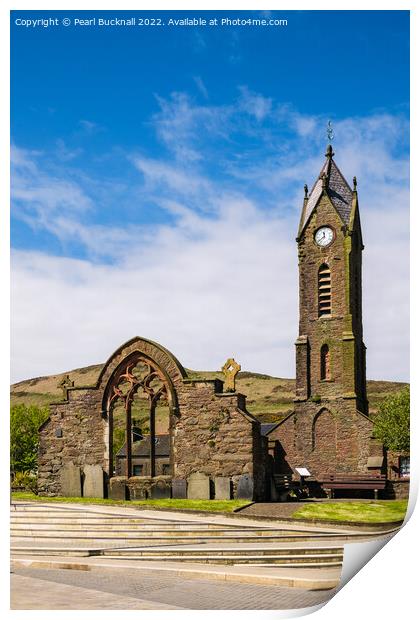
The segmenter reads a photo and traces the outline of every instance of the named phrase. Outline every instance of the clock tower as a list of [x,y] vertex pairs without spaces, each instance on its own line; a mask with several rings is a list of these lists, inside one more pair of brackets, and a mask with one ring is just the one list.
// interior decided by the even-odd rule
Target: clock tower
[[328,145],[326,155],[326,160],[310,193],[305,185],[305,194],[297,239],[299,266],[299,336],[296,342],[296,403],[331,404],[350,407],[364,414],[369,414],[366,393],[365,347],[363,340],[362,311],[362,255],[363,245],[358,202],[356,177],[351,189],[335,162],[332,147]]
[[365,346],[363,340],[362,309],[362,256],[363,244],[360,220],[356,177],[351,188],[335,163],[333,149],[329,144],[321,171],[310,192],[306,186],[297,238],[299,278],[299,333],[296,343],[296,396],[294,400],[294,410],[269,433],[270,445],[275,446],[274,471],[285,474],[295,473],[295,467],[307,467],[315,480],[322,481],[325,475],[367,473],[369,456],[382,454],[382,447],[372,438],[372,422],[368,415],[368,403],[366,393]]

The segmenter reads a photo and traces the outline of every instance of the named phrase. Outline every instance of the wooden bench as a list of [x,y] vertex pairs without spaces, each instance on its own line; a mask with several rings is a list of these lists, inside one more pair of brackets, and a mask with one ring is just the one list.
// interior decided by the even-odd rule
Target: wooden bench
[[386,476],[382,474],[345,474],[327,475],[320,477],[319,482],[323,488],[329,492],[332,499],[334,496],[334,491],[338,489],[373,490],[375,499],[378,499],[378,491],[385,489],[386,483]]

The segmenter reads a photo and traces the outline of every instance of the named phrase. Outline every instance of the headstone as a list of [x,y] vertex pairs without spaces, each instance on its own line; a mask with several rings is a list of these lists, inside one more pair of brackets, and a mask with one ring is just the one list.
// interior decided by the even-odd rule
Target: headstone
[[188,499],[210,499],[210,480],[209,476],[201,472],[197,472],[188,477],[188,484],[187,495]]
[[109,492],[109,498],[117,500],[125,500],[127,495],[126,485],[126,481],[117,479],[110,479]]
[[61,472],[61,495],[65,497],[81,497],[82,493],[81,484],[81,472],[80,467],[76,466],[72,463],[67,463],[62,467]]
[[175,478],[176,479],[172,479],[172,498],[175,499],[186,499],[187,497],[187,483],[185,479]]
[[214,481],[215,491],[215,500],[229,500],[231,497],[231,483],[229,477],[215,477]]
[[253,500],[253,477],[248,474],[244,474],[239,477],[236,498],[240,499]]
[[100,498],[104,498],[104,480],[102,467],[99,465],[85,465],[83,469],[84,472],[83,497]]
[[171,497],[171,486],[161,479],[151,486],[151,499],[166,499]]

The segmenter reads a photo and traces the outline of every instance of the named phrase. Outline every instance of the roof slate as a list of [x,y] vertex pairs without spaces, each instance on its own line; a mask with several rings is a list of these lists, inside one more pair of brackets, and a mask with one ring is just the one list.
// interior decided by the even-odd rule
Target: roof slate
[[278,422],[274,422],[276,423],[262,423],[261,426],[261,434],[262,436],[266,436],[271,431],[278,425]]
[[[143,439],[132,443],[132,456],[150,456],[150,435],[145,435]],[[160,435],[156,435],[155,454],[156,457],[161,456],[169,456],[169,434],[162,434]],[[118,457],[126,457],[126,445],[124,444],[117,454]]]
[[344,224],[349,224],[351,212],[353,193],[337,165],[332,157],[327,157],[318,177],[309,195],[301,225],[299,235],[306,225],[312,213],[315,208],[322,193],[322,177],[325,173],[328,181],[326,187],[328,195]]

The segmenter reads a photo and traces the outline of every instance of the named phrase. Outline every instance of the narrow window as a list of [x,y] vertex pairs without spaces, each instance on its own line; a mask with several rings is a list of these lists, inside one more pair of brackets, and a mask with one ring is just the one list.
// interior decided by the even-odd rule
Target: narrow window
[[318,275],[318,310],[319,316],[331,315],[331,273],[328,265],[324,264],[319,268]]
[[133,475],[136,476],[142,476],[143,474],[143,465],[141,464],[137,464],[133,466]]
[[320,376],[321,380],[330,380],[331,376],[330,371],[330,353],[328,345],[324,344],[321,348],[320,367]]

